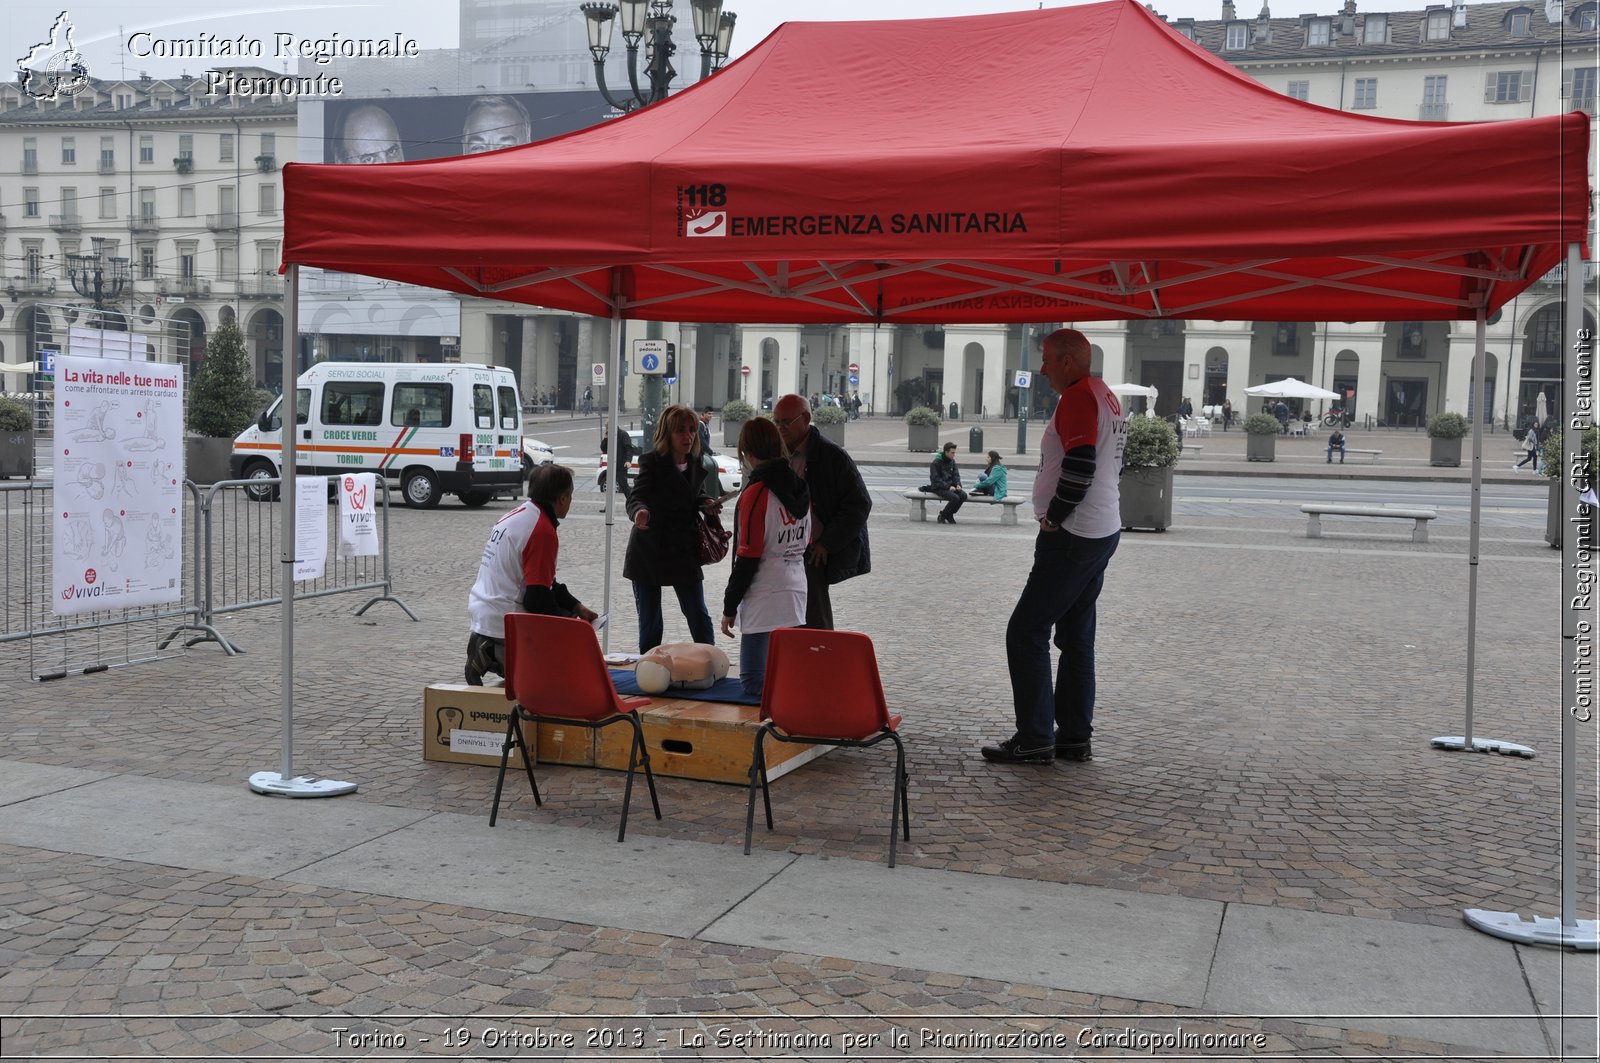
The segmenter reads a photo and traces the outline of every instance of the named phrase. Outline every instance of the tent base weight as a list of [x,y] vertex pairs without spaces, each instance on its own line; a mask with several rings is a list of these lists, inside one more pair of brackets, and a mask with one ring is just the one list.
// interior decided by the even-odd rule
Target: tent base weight
[[266,771],[253,774],[248,781],[250,789],[259,794],[303,798],[338,796],[355,792],[357,788],[356,783],[302,776],[286,779],[277,771]]
[[1463,914],[1465,921],[1479,931],[1518,943],[1562,946],[1582,951],[1600,951],[1600,920],[1579,920],[1567,925],[1557,918],[1537,917],[1526,919],[1512,912],[1502,912],[1479,909],[1466,909]]
[[[1471,744],[1471,751],[1487,753],[1497,753],[1504,756],[1514,756],[1529,759],[1535,757],[1535,750],[1531,747],[1501,740],[1474,738]],[[1468,749],[1463,736],[1443,736],[1433,738],[1430,743],[1434,748],[1452,751],[1464,751]]]

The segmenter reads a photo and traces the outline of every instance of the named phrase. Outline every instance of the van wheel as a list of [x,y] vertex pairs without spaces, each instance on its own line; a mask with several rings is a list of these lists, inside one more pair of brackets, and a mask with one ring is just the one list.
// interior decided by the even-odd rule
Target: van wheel
[[[243,476],[248,480],[276,480],[278,475],[269,462],[257,459],[244,467]],[[248,499],[258,502],[276,501],[280,496],[278,484],[260,484],[258,485],[248,485],[243,489]]]
[[410,471],[406,475],[403,482],[402,491],[406,505],[412,508],[423,509],[435,508],[439,503],[442,493],[439,487],[438,480],[432,471],[424,468]]
[[493,497],[493,493],[488,491],[469,491],[462,493],[458,496],[462,504],[470,508],[479,508],[488,503]]

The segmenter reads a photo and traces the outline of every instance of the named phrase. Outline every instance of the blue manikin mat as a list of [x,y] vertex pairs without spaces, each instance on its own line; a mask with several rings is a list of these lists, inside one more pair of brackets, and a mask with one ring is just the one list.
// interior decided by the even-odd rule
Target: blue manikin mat
[[610,670],[612,681],[618,693],[623,696],[636,696],[693,700],[750,705],[760,705],[760,697],[744,694],[739,678],[726,677],[710,687],[703,690],[672,688],[660,694],[647,694],[638,687],[635,673],[630,670]]

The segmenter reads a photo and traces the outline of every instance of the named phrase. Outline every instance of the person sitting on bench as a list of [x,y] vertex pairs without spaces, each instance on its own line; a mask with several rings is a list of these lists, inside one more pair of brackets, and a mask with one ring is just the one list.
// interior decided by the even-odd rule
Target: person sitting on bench
[[957,447],[954,441],[944,444],[940,454],[933,459],[930,465],[930,484],[925,490],[946,500],[946,505],[937,517],[938,523],[955,524],[954,516],[966,500],[967,496],[961,485],[960,471],[955,461]]
[[1330,435],[1327,442],[1327,463],[1332,463],[1332,454],[1335,449],[1339,450],[1341,464],[1345,462],[1346,441],[1342,431],[1336,428]]
[[1007,493],[1007,470],[998,451],[992,450],[987,452],[988,463],[979,481],[970,494],[990,496],[997,500],[1005,498]]

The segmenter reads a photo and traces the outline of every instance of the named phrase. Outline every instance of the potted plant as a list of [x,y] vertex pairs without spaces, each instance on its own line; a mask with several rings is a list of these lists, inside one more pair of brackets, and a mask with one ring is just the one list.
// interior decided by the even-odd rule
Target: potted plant
[[1263,461],[1270,462],[1275,460],[1275,440],[1282,430],[1280,422],[1274,417],[1263,413],[1255,413],[1246,418],[1243,423],[1243,428],[1247,436],[1246,458],[1250,461]]
[[1176,432],[1165,419],[1136,414],[1127,419],[1120,485],[1120,512],[1122,528],[1163,531],[1171,525],[1174,468],[1181,454]]
[[192,173],[194,168],[193,158],[190,156],[180,156],[173,159],[173,162],[176,172],[181,175],[187,175]]
[[1430,462],[1431,466],[1459,467],[1461,463],[1462,441],[1470,426],[1466,417],[1458,413],[1446,412],[1434,416],[1427,421],[1426,430],[1430,440]]
[[822,405],[813,412],[812,419],[822,436],[843,447],[845,440],[845,426],[848,420],[847,410],[835,405]]
[[[1567,456],[1563,448],[1563,433],[1553,430],[1540,447],[1541,474],[1549,478],[1549,496],[1545,539],[1552,548],[1559,549],[1563,546],[1563,533],[1569,521],[1578,519],[1578,512],[1563,512],[1560,495],[1563,475],[1566,471]],[[1582,481],[1592,486],[1596,483],[1596,452],[1600,447],[1600,429],[1591,426],[1584,432]],[[1594,507],[1590,506],[1586,514],[1587,526],[1579,532],[1581,543],[1594,544]]]
[[31,478],[34,471],[34,422],[30,406],[23,401],[6,396],[0,396],[0,479],[15,476]]
[[222,324],[213,331],[207,344],[206,355],[192,382],[188,395],[187,424],[190,434],[186,442],[186,477],[196,483],[211,483],[229,478],[229,462],[235,437],[254,420],[260,407],[242,332],[236,324]]
[[908,450],[912,452],[934,452],[939,450],[939,434],[938,429],[943,420],[937,410],[927,406],[917,406],[908,411],[904,418],[908,428]]
[[733,399],[724,404],[720,414],[723,426],[723,442],[726,447],[737,447],[738,439],[743,423],[755,417],[755,408],[749,403],[740,399]]

